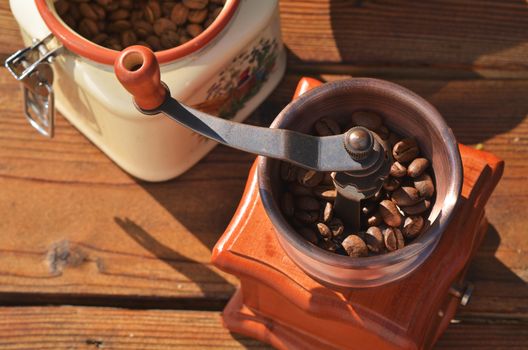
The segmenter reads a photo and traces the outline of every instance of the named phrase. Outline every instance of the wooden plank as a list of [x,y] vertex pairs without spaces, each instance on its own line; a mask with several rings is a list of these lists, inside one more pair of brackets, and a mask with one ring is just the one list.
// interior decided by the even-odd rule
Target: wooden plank
[[[219,312],[195,311],[130,310],[111,308],[79,307],[61,306],[63,307],[8,307],[0,308],[0,347],[5,350],[24,349],[141,349],[147,350],[162,349],[272,349],[267,345],[246,337],[229,333],[221,324],[221,318]],[[528,339],[528,329],[525,324],[497,324],[459,323],[450,325],[434,349],[523,349]]]
[[0,60],[3,62],[6,57],[10,54],[20,49],[23,45],[18,25],[14,18],[11,14],[8,0],[0,0]]
[[[528,24],[528,7],[525,2],[518,0],[490,1],[486,2],[471,0],[449,0],[418,2],[399,2],[392,0],[373,1],[365,0],[334,0],[330,1],[310,0],[280,0],[280,7],[282,31],[285,44],[288,48],[290,69],[301,71],[359,74],[373,76],[454,76],[475,77],[479,76],[521,78],[528,78],[526,31]],[[10,14],[8,0],[0,0],[0,59],[22,47],[16,22]]]
[[[2,242],[0,246],[0,299],[5,302],[28,303],[44,302],[101,303],[108,298],[113,302],[126,299],[132,304],[137,297],[165,301],[164,308],[176,299],[217,300],[217,309],[230,297],[237,283],[236,279],[219,271],[209,264],[210,250],[227,225],[240,199],[252,156],[220,146],[190,171],[176,180],[159,184],[150,184],[133,179],[118,168],[61,117],[58,118],[56,139],[46,141],[29,127],[21,115],[20,92],[6,71],[0,73],[0,101],[3,111],[0,121],[0,203]],[[476,282],[475,298],[464,311],[468,316],[484,313],[490,315],[504,314],[526,319],[528,312],[527,264],[528,243],[523,237],[527,219],[522,215],[511,215],[528,207],[528,193],[523,174],[527,174],[528,124],[526,95],[528,81],[475,80],[447,81],[398,80],[405,85],[433,102],[446,117],[460,141],[470,143],[482,142],[485,148],[506,160],[505,174],[488,206],[488,213],[492,227],[470,270],[470,278]],[[251,123],[266,124],[291,97],[298,77],[289,74],[273,95],[252,117]],[[329,80],[343,77],[324,76]]]
[[451,324],[441,338],[434,348],[438,350],[443,349],[447,349],[451,350],[458,349],[478,349],[483,350],[516,349],[520,350],[526,348],[528,337],[528,327],[524,324],[474,324],[463,323],[459,324]]
[[251,339],[231,334],[222,327],[219,312],[133,310],[71,307],[32,307],[30,308],[0,308],[0,348],[5,349],[150,349],[241,349],[245,348],[256,349],[271,349],[266,345]]
[[375,1],[363,0],[350,1],[346,0],[321,1],[317,0],[282,0],[280,4],[283,38],[290,52],[290,69],[299,64],[304,69],[307,62],[327,64],[316,66],[315,70],[336,73],[336,68],[333,64],[342,64],[342,71],[366,72],[370,75],[376,72],[376,67],[384,67],[384,74],[398,68],[405,74],[411,74],[410,68],[418,69],[420,75],[425,72],[419,68],[426,68],[450,74],[454,71],[471,72],[475,75],[527,77],[526,53],[528,49],[526,41],[526,30],[528,23],[528,7],[524,1],[515,0],[499,1],[450,0],[407,2],[388,0]]

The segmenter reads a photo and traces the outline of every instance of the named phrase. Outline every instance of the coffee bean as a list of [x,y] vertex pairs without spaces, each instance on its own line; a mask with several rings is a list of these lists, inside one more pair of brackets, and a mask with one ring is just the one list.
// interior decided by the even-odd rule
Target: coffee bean
[[[73,0],[69,1],[59,0],[54,3],[57,13],[67,25],[84,37],[108,48],[116,50],[135,44],[142,44],[150,47],[155,51],[163,49],[169,49],[187,42],[198,35],[213,22],[215,17],[223,10],[223,3],[213,3],[209,6],[208,0],[187,0],[183,2],[152,0],[148,1],[118,0]],[[93,23],[85,22],[81,24],[81,20],[93,20],[97,25],[97,31],[94,31]],[[107,40],[101,33],[111,36],[116,36],[115,40]],[[158,39],[146,39],[154,34]],[[171,26],[167,21],[172,22]]]
[[413,160],[417,157],[419,153],[419,149],[415,139],[413,138],[407,138],[400,141],[394,145],[393,150],[393,156],[398,162],[405,163],[411,162]]
[[177,31],[176,30],[177,28],[175,24],[171,21],[165,18],[161,18],[157,20],[156,20],[153,25],[154,33],[155,31],[156,35],[160,36],[165,32],[169,30]]
[[132,9],[134,4],[134,1],[132,0],[119,0],[119,6],[122,8],[128,9]]
[[416,188],[408,186],[402,186],[393,192],[391,197],[394,202],[399,206],[410,206],[415,204],[419,202],[423,199]]
[[299,197],[295,198],[295,207],[301,210],[310,211],[318,211],[320,208],[320,203],[315,198],[307,196],[301,196],[303,197]]
[[399,227],[401,224],[402,218],[400,213],[395,203],[389,200],[384,200],[380,202],[379,209],[384,222],[389,226],[395,227]]
[[189,8],[192,9],[196,10],[200,10],[206,7],[208,3],[208,0],[182,0],[183,4]]
[[119,3],[117,1],[113,1],[113,0],[111,1],[105,6],[104,6],[106,11],[109,12],[115,11],[115,10],[119,8]]
[[390,252],[394,251],[398,249],[398,243],[396,235],[394,228],[390,227],[389,227],[387,228],[386,228],[382,231],[384,240],[384,242],[386,249]]
[[293,216],[294,214],[294,199],[291,193],[287,192],[282,196],[281,206],[283,213],[287,216]]
[[161,7],[158,1],[149,1],[149,2],[146,7],[146,11],[147,9],[151,14],[151,18],[155,19],[154,20],[154,21],[160,18],[162,13],[161,12]]
[[74,22],[78,22],[82,17],[78,6],[75,6],[71,5],[68,14],[68,16],[74,20]]
[[201,33],[203,32],[203,28],[201,25],[197,24],[188,24],[186,27],[187,33],[193,38],[197,36]]
[[396,161],[391,165],[390,171],[390,175],[393,177],[400,178],[406,175],[407,175],[407,171],[408,171],[406,167],[400,163]]
[[97,22],[98,30],[100,33],[105,33],[106,35],[106,22],[102,21],[99,21]]
[[306,227],[302,227],[297,230],[302,237],[308,241],[313,244],[317,244],[318,242],[317,234],[311,229]]
[[332,240],[320,240],[318,244],[319,247],[323,249],[331,252],[335,252],[339,247],[338,243]]
[[99,17],[97,13],[96,13],[90,4],[86,3],[80,3],[79,6],[79,10],[82,16],[82,17],[86,18],[96,21],[100,18]]
[[322,184],[327,185],[334,185],[333,180],[332,173],[330,172],[325,172],[324,175],[322,182]]
[[81,35],[89,39],[90,39],[99,33],[98,27],[96,22],[93,20],[88,18],[84,18],[79,24],[79,26],[78,30]]
[[322,218],[325,223],[329,222],[332,219],[333,215],[333,205],[329,202],[328,202],[324,205]]
[[123,47],[127,47],[133,45],[137,42],[137,37],[135,33],[133,31],[129,30],[121,33],[121,42],[123,46]]
[[179,36],[177,32],[173,30],[168,30],[161,34],[160,39],[161,44],[164,49],[169,49],[178,45],[180,41],[179,40]]
[[408,176],[412,177],[413,178],[419,177],[429,166],[429,162],[427,159],[423,158],[415,158],[409,165],[407,171]]
[[338,218],[334,217],[327,223],[327,225],[333,233],[334,237],[339,236],[344,232],[344,225],[342,221]]
[[149,35],[145,40],[155,51],[161,50],[161,43],[159,37],[153,35]]
[[170,18],[171,14],[173,9],[176,4],[174,1],[163,1],[161,4],[161,9],[162,17],[166,17]]
[[63,20],[67,26],[74,30],[78,31],[77,28],[77,22],[71,17],[64,17]]
[[113,33],[120,33],[124,31],[132,28],[132,26],[130,22],[126,20],[120,20],[109,23],[106,27],[108,32]]
[[109,14],[108,18],[112,21],[115,21],[127,19],[130,15],[130,11],[125,9],[117,9]]
[[305,211],[295,211],[294,216],[296,218],[300,221],[306,224],[311,224],[315,223],[318,219],[319,217],[319,213],[315,211],[309,211],[311,212]]
[[282,161],[280,165],[280,173],[282,180],[289,182],[294,181],[297,177],[297,167],[290,163]]
[[423,217],[419,216],[410,216],[405,219],[403,226],[402,232],[405,237],[405,238],[410,239],[417,237],[420,233],[422,229],[424,226],[424,221]]
[[393,230],[395,234],[397,245],[397,249],[401,249],[404,248],[405,244],[404,236],[399,228],[393,228]]
[[180,3],[177,4],[173,6],[171,13],[171,21],[178,25],[183,25],[187,20],[188,14],[189,16],[189,8]]
[[108,39],[108,35],[105,33],[100,33],[96,35],[95,35],[92,39],[93,42],[100,45]]
[[337,197],[337,192],[334,186],[329,186],[321,185],[313,188],[313,193],[317,198],[328,201],[335,201],[336,195]]
[[179,30],[180,36],[180,43],[183,44],[193,39],[188,35],[187,31],[182,29],[183,30]]
[[359,236],[355,235],[350,235],[342,241],[342,245],[345,250],[349,256],[354,257],[362,257],[368,255],[368,250],[367,246],[363,240]]
[[330,239],[333,238],[333,234],[331,230],[326,224],[322,223],[317,223],[316,227],[321,236],[326,239]]
[[383,219],[380,212],[378,211],[376,211],[373,215],[368,218],[367,221],[368,226],[379,226],[383,221]]
[[145,18],[148,22],[153,24],[156,21],[157,17],[155,17],[155,15],[152,9],[147,6],[147,7],[144,8],[144,16]]
[[385,180],[383,184],[383,188],[388,191],[393,191],[397,189],[400,185],[400,180],[396,178],[390,177]]
[[373,226],[368,228],[364,235],[364,240],[369,250],[374,253],[379,253],[383,250],[384,246],[383,234],[379,227]]
[[115,41],[113,40],[108,40],[104,41],[104,46],[105,46],[113,50],[117,51],[121,51],[123,48],[121,44],[117,42],[116,43],[117,39]]
[[435,189],[433,182],[431,178],[427,173],[423,173],[423,174],[414,179],[413,182],[415,187],[423,198],[430,198],[433,196]]
[[133,26],[137,35],[141,37],[145,38],[153,33],[153,27],[149,22],[142,20],[140,20],[133,23]]
[[361,126],[369,129],[374,130],[378,129],[381,125],[382,121],[380,116],[374,112],[370,111],[358,111],[353,113],[351,118],[352,122],[356,126]]
[[384,125],[382,125],[375,130],[375,131],[381,139],[385,141],[389,139],[390,133],[389,129]]
[[430,201],[428,200],[424,200],[420,202],[419,203],[412,206],[402,207],[403,212],[407,215],[415,215],[420,214],[428,210],[430,206]]
[[187,19],[189,22],[199,24],[203,23],[206,19],[208,15],[208,11],[207,9],[203,9],[201,10],[196,10],[190,11]]
[[59,0],[54,3],[55,10],[60,17],[64,16],[69,10],[70,6],[69,2],[64,0]]
[[313,170],[309,170],[300,168],[297,172],[297,179],[300,184],[309,187],[314,187],[321,183],[322,180],[325,174],[321,172],[317,172]]
[[299,184],[295,182],[288,184],[288,188],[291,193],[296,196],[312,196],[312,189]]
[[314,125],[316,132],[319,136],[329,136],[341,134],[341,130],[338,124],[338,123],[331,119],[327,118],[322,118],[317,121]]

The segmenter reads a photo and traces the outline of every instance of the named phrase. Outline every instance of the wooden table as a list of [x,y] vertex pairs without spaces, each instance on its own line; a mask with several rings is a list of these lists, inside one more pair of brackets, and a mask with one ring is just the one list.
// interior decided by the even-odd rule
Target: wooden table
[[[209,261],[211,249],[227,225],[239,201],[253,156],[219,146],[188,173],[173,181],[155,184],[138,181],[126,174],[59,115],[54,140],[42,139],[23,119],[20,88],[4,68],[0,72],[0,321],[0,349],[48,348],[53,349],[115,348],[168,349],[214,348],[218,349],[269,348],[262,343],[227,332],[220,324],[220,312],[237,286],[237,280],[213,267]],[[251,118],[252,123],[267,124],[288,101],[301,74],[332,81],[349,75],[379,77],[400,83],[428,99],[440,110],[461,143],[482,146],[507,161],[504,176],[488,205],[489,229],[483,244],[471,266],[469,276],[476,288],[469,306],[460,309],[456,319],[439,342],[437,348],[522,349],[528,342],[528,181],[528,4],[523,0],[479,1],[463,0],[410,2],[353,0],[283,0],[280,5],[284,41],[288,52],[288,72],[279,87]],[[0,58],[23,46],[15,22],[10,14],[7,0],[0,1]]]

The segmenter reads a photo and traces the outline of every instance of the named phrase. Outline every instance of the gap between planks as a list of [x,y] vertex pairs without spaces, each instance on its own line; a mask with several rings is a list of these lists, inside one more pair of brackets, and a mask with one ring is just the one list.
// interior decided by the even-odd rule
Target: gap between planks
[[[94,349],[101,348],[124,349],[197,349],[209,348],[220,349],[272,349],[259,341],[228,332],[221,324],[221,314],[217,312],[195,311],[137,310],[106,308],[61,306],[62,307],[0,307],[0,345],[1,349],[56,348],[75,348]],[[528,340],[528,329],[525,325],[503,324],[481,324],[460,323],[449,325],[447,330],[436,345],[434,349],[521,349]]]

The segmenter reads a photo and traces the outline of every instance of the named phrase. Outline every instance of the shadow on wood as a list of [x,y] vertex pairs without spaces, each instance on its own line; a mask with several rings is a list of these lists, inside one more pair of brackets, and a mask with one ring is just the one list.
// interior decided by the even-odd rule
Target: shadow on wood
[[[505,316],[511,321],[527,322],[528,306],[528,283],[521,278],[496,257],[496,252],[501,243],[501,239],[499,234],[493,225],[489,225],[481,245],[469,267],[467,280],[471,281],[475,281],[475,289],[471,300],[467,307],[460,308],[457,317],[464,322],[466,321],[471,322],[475,316],[481,319],[485,316],[489,317],[491,323]],[[496,307],[492,309],[488,308],[492,303],[496,305],[500,302],[500,315]],[[508,294],[508,298],[500,298],[506,291]]]
[[[434,75],[436,82],[428,86],[427,91],[415,91],[412,84],[400,83],[416,92],[437,106],[461,143],[472,144],[482,142],[514,128],[526,117],[527,109],[516,111],[512,109],[517,99],[513,96],[500,115],[472,117],[464,114],[463,110],[474,108],[471,104],[482,105],[487,101],[475,100],[470,90],[456,97],[460,100],[459,111],[447,111],[441,108],[445,103],[434,98],[450,83],[456,83],[457,79],[477,79],[483,77],[508,77],[517,78],[526,72],[526,65],[517,63],[506,53],[519,51],[525,41],[524,29],[528,24],[528,4],[523,0],[510,0],[498,2],[480,3],[477,10],[475,4],[466,1],[454,2],[403,2],[359,0],[330,0],[330,23],[332,40],[319,50],[331,52],[337,51],[339,62],[322,63],[317,67],[320,71],[313,74],[336,73],[334,65],[340,67],[339,74],[348,74],[355,76],[383,77],[390,80],[421,79]],[[307,64],[289,51],[289,61],[297,65]],[[500,84],[488,87],[500,92]],[[469,127],[477,128],[478,132],[468,132]],[[509,18],[507,25],[501,18]],[[330,71],[324,72],[326,66]],[[319,55],[324,58],[330,55]],[[487,127],[492,123],[494,128]]]
[[[149,251],[162,261],[178,272],[181,273],[194,282],[199,286],[202,282],[224,284],[231,286],[233,292],[234,288],[221,276],[214,271],[210,269],[205,265],[192,259],[183,256],[176,251],[158,241],[141,227],[128,218],[121,219],[117,217],[113,219],[127,234],[139,244]],[[197,280],[196,275],[205,276],[203,281]],[[202,273],[196,274],[196,269],[200,269]],[[188,265],[181,264],[188,261]]]

